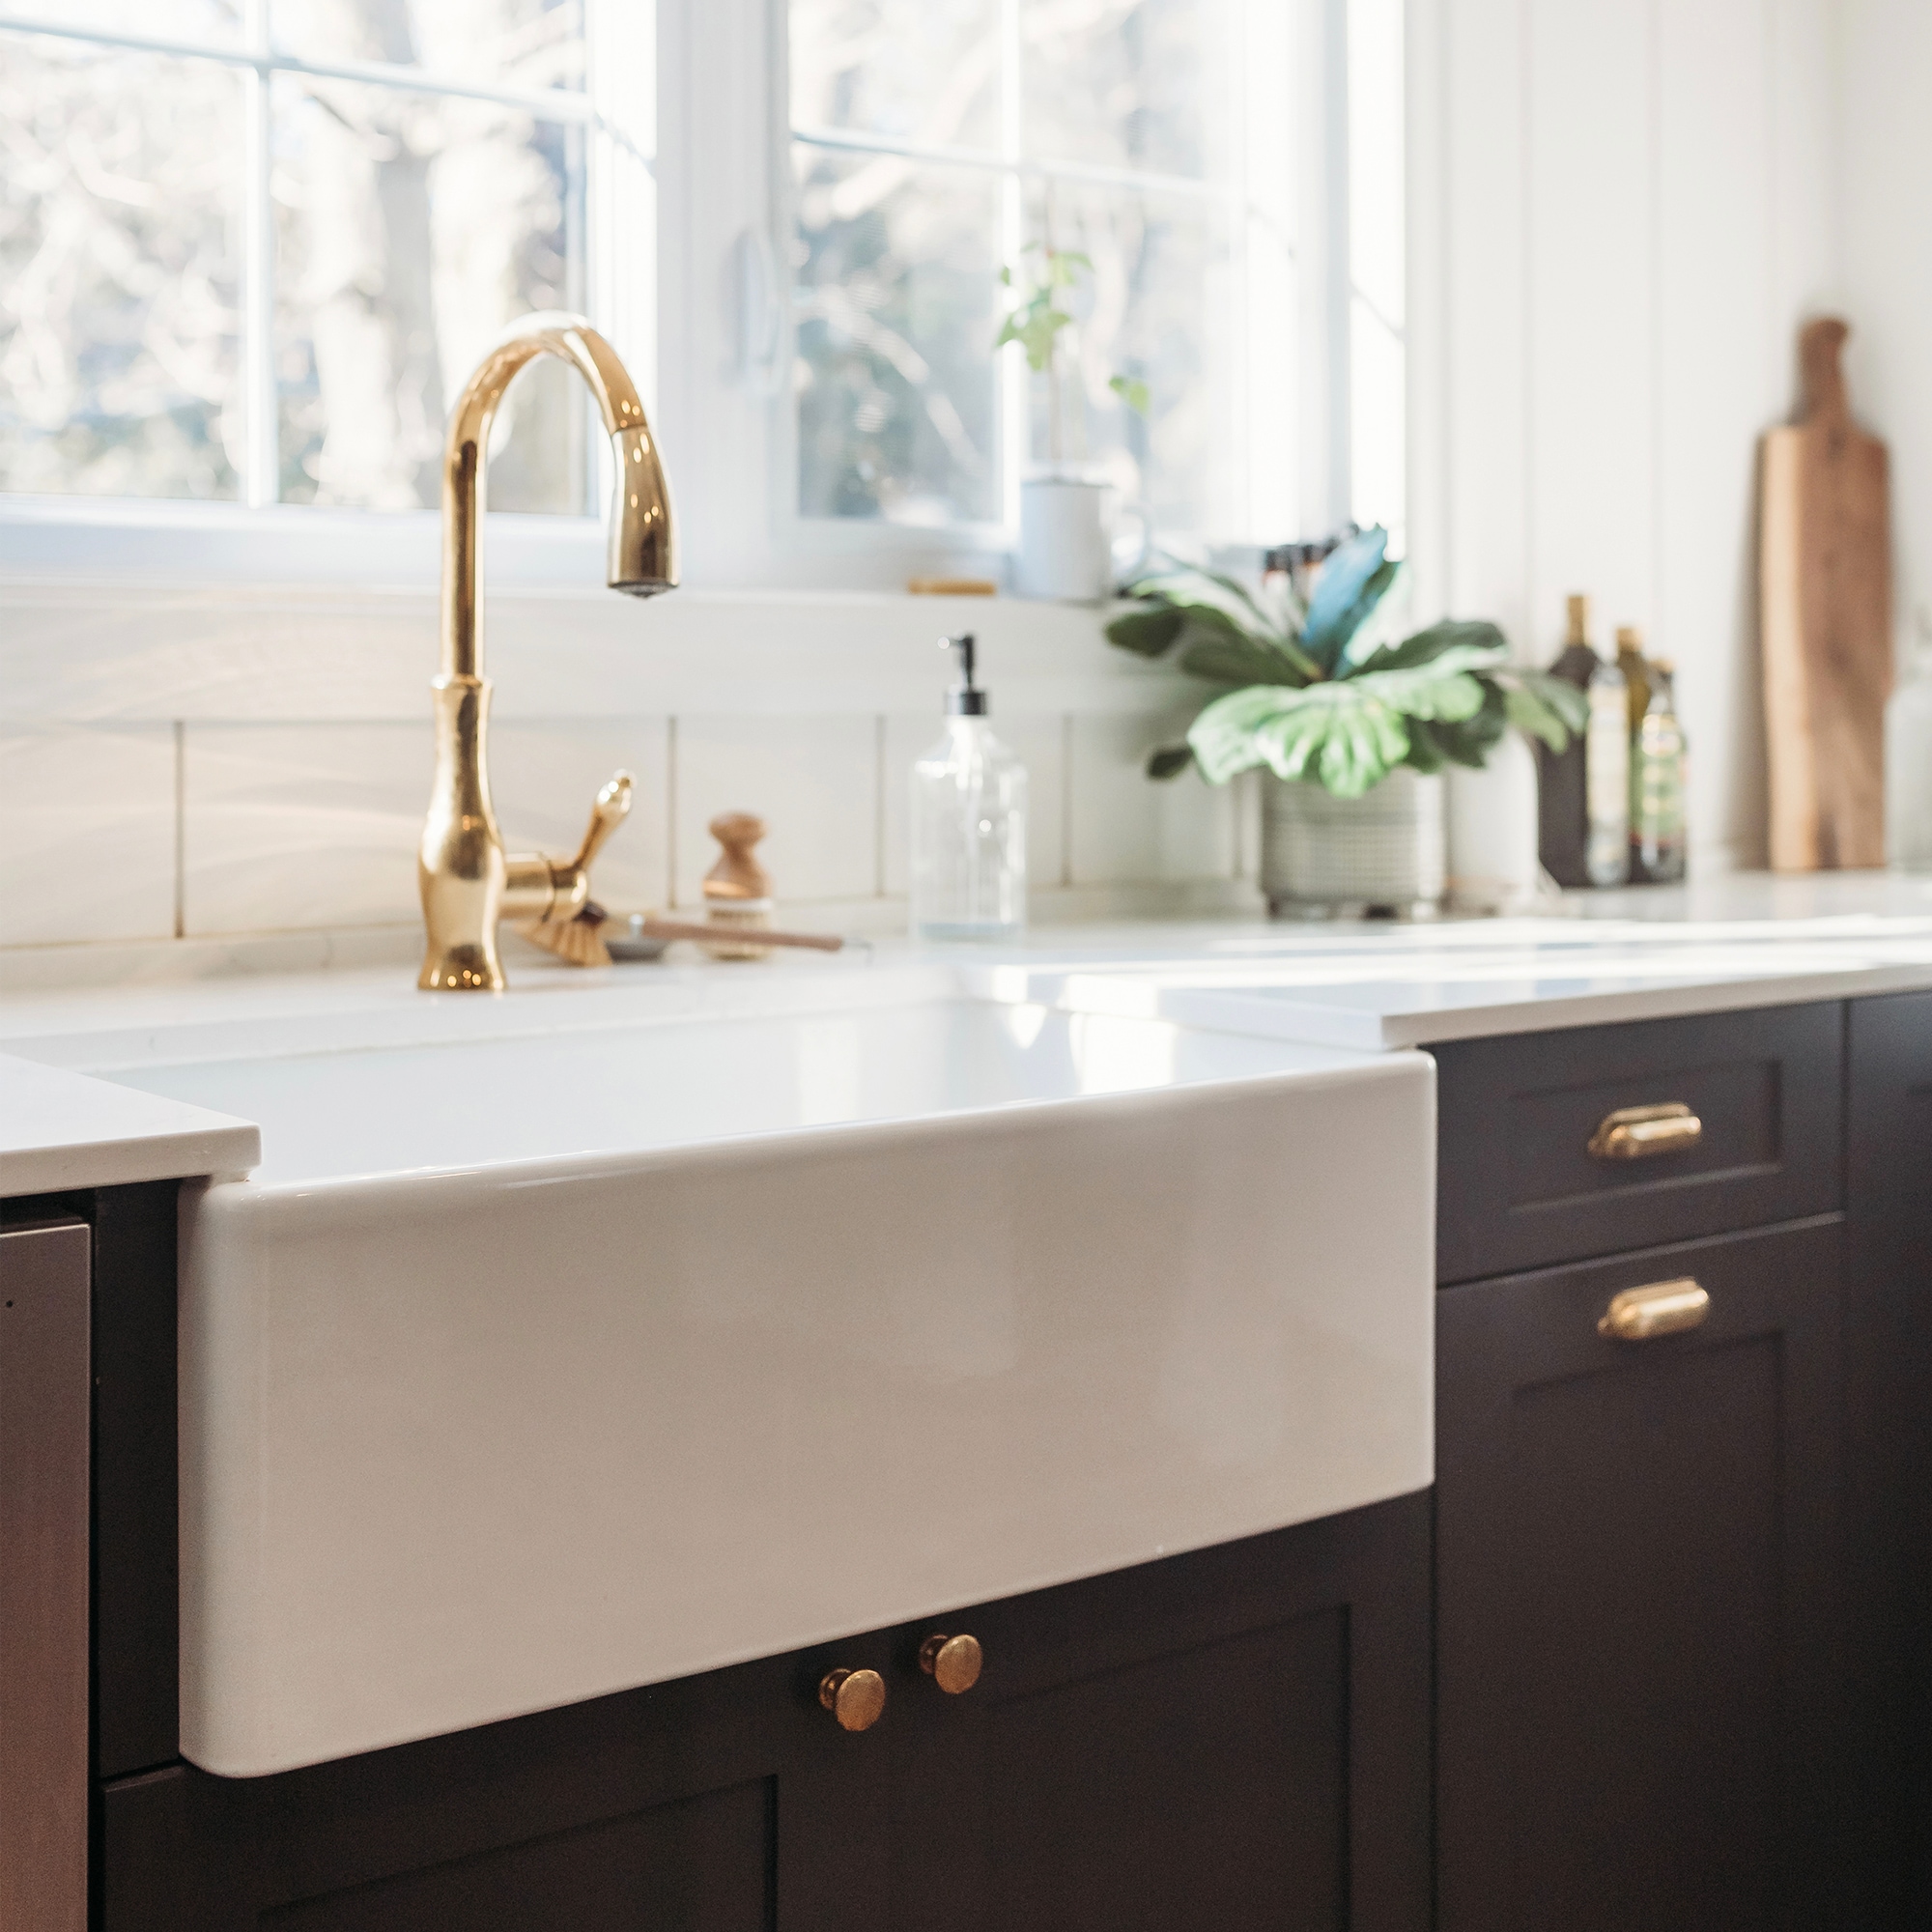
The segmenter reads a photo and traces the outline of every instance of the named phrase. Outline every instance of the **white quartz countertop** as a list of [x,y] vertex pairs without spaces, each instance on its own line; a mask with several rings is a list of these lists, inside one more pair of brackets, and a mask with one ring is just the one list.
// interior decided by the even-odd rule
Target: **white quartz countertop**
[[1013,949],[922,951],[898,943],[838,958],[781,956],[756,967],[679,959],[589,975],[520,958],[510,992],[497,1000],[420,995],[403,965],[299,974],[263,973],[11,993],[0,999],[0,1196],[250,1168],[261,1159],[258,1131],[248,1122],[116,1083],[164,1064],[561,1033],[796,1006],[861,1007],[902,995],[908,973],[995,1001],[1134,1017],[1366,1053],[1469,1037],[1932,988],[1932,879],[1844,873],[1787,879],[1739,874],[1691,887],[1573,896],[1557,916],[1395,926],[1269,924],[1259,921],[1042,928]]
[[0,1054],[0,1198],[223,1173],[244,1174],[261,1160],[261,1138],[255,1124],[213,1111],[30,1060]]

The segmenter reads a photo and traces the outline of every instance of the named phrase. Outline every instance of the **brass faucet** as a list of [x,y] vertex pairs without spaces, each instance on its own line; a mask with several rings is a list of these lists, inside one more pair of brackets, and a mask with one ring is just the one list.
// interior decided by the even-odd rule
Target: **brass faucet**
[[451,415],[444,460],[440,676],[433,683],[437,755],[433,790],[417,861],[427,945],[418,983],[422,989],[502,990],[505,980],[497,947],[497,925],[505,917],[527,922],[570,921],[588,899],[590,860],[630,810],[632,781],[620,772],[599,795],[583,846],[568,862],[505,851],[491,801],[486,746],[491,683],[481,675],[480,545],[488,441],[497,407],[511,381],[527,362],[544,354],[559,356],[582,375],[598,405],[612,445],[616,473],[607,578],[611,589],[647,597],[677,583],[670,498],[650,428],[631,378],[607,341],[580,316],[554,312],[531,314],[514,326],[472,374]]

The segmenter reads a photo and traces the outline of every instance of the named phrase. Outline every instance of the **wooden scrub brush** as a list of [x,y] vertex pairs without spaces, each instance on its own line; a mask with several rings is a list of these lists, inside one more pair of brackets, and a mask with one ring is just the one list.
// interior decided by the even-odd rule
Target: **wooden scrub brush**
[[[519,928],[525,935],[571,965],[607,967],[614,961],[601,930],[612,917],[596,901],[587,901],[571,921],[546,922]],[[653,914],[641,914],[619,923],[625,935],[630,941],[692,942],[717,952],[718,930],[716,923],[662,919]],[[788,948],[836,952],[855,944],[866,950],[866,942],[849,942],[839,936],[760,929],[756,940],[760,949]]]
[[[570,865],[553,868],[554,882],[564,897],[564,915],[518,923],[517,931],[565,963],[580,967],[610,967],[614,959],[602,931],[611,917],[601,904],[587,897],[588,868],[597,851],[629,812],[633,781],[629,774],[619,773],[599,795],[582,845]],[[837,936],[774,931],[758,925],[755,951],[739,941],[734,951],[720,944],[719,906],[712,902],[710,919],[703,923],[662,920],[651,914],[630,916],[623,928],[629,940],[695,941],[721,957],[759,956],[771,948],[785,947],[829,952],[842,951],[847,943]],[[726,856],[706,881],[707,901],[715,899],[714,882],[729,878],[734,888],[725,892],[726,912],[750,913],[753,919],[769,920],[771,903],[764,875],[749,858],[749,847],[764,832],[759,820],[737,813],[713,823],[727,826],[742,842],[742,858],[733,863],[733,846],[727,843]]]

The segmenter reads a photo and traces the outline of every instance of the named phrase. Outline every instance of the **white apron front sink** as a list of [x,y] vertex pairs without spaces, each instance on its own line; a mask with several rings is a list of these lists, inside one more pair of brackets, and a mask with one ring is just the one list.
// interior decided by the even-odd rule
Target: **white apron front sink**
[[182,1745],[187,1758],[221,1775],[261,1775],[694,1672],[1316,1518],[1424,1487],[1431,1473],[1433,1065],[1419,1054],[1365,1057],[1132,1018],[1076,1015],[935,993],[935,974],[852,976],[866,1005],[637,1021],[496,1037],[379,1045],[231,1059],[168,1058],[164,1040],[108,1077],[260,1122],[265,1157],[255,1175],[188,1190],[182,1229]]

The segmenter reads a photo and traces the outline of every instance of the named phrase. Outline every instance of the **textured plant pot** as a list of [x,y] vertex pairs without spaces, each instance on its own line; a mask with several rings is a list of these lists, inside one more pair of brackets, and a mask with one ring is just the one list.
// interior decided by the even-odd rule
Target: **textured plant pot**
[[1403,767],[1359,799],[1339,799],[1313,782],[1285,781],[1264,773],[1261,883],[1274,918],[1331,917],[1364,914],[1428,916],[1439,906],[1447,884],[1443,780]]

